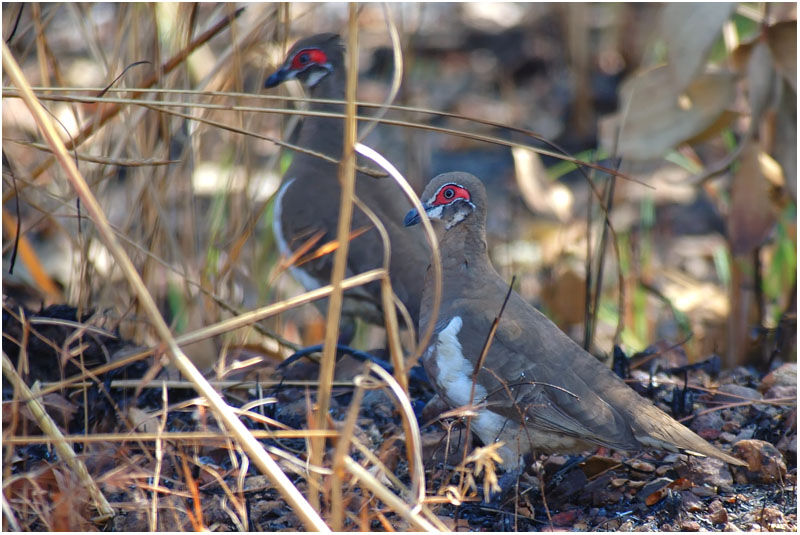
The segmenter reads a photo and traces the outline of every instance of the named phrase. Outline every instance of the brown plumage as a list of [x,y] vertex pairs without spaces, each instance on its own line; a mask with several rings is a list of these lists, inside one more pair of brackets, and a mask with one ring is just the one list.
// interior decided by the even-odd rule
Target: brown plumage
[[[315,247],[336,239],[341,190],[338,178],[338,165],[303,152],[295,152],[276,198],[273,227],[283,255],[289,255],[313,236],[323,233]],[[391,243],[390,275],[394,291],[407,309],[416,328],[423,286],[424,270],[430,259],[430,249],[420,230],[412,234],[399,223],[411,204],[391,177],[376,178],[356,173],[356,195],[379,217],[386,229]],[[298,41],[289,51],[281,68],[267,79],[265,87],[273,87],[287,80],[296,79],[303,84],[309,96],[316,99],[345,99],[344,45],[337,34],[318,34]],[[355,207],[351,227],[354,232],[360,229],[370,229],[352,239],[349,250],[347,276],[380,267],[383,261],[383,246],[378,232],[365,214]],[[339,159],[342,155],[344,134],[343,119],[308,116],[303,119],[295,145]],[[382,323],[382,311],[379,286],[377,282],[345,293],[343,315],[351,317],[357,315],[375,323]],[[329,254],[292,269],[292,273],[308,290],[330,283],[333,255]],[[338,104],[311,103],[310,108],[317,111],[343,113],[343,106]]]
[[[654,448],[712,456],[738,466],[745,463],[719,450],[637,394],[611,371],[567,336],[545,316],[512,291],[482,369],[478,374],[474,402],[487,404],[472,421],[472,428],[485,444],[501,440],[506,444],[500,451],[505,467],[521,469],[523,456],[531,452],[581,452],[598,445],[626,451]],[[432,342],[423,356],[423,364],[439,395],[452,407],[468,405],[473,371],[492,323],[501,308],[508,286],[491,265],[485,240],[486,194],[482,181],[467,173],[454,172],[437,176],[427,186],[421,198],[427,214],[433,220],[439,241],[443,270],[442,303]],[[430,314],[433,284],[429,270],[421,308],[421,322],[426,325]],[[419,214],[413,209],[405,218],[406,226],[419,222]]]

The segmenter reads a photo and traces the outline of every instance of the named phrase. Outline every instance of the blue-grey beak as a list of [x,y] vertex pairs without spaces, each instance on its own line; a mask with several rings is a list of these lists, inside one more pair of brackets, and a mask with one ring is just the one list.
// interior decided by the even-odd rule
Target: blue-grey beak
[[286,80],[290,69],[286,67],[283,67],[275,72],[267,78],[264,84],[264,88],[271,88],[276,86],[280,84]]
[[404,226],[409,227],[417,224],[421,221],[421,217],[419,213],[416,209],[411,209],[405,216],[403,222]]

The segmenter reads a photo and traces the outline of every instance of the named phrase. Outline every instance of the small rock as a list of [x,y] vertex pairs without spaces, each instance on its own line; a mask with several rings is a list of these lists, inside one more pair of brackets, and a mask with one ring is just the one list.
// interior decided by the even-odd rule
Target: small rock
[[797,363],[786,363],[772,371],[764,377],[759,386],[759,390],[762,392],[766,392],[775,386],[797,386]]
[[728,515],[727,511],[724,506],[720,500],[714,500],[708,507],[709,516],[709,520],[715,524],[726,524],[728,521]]
[[697,433],[699,436],[707,440],[716,440],[722,433],[717,429],[706,428],[698,431]]
[[726,432],[721,432],[718,437],[720,441],[730,443],[736,441],[737,436],[732,433]]
[[737,403],[749,400],[761,400],[762,396],[761,393],[754,389],[735,384],[726,384],[720,386],[713,397],[713,401],[720,403]]
[[655,471],[655,466],[648,462],[642,460],[634,459],[627,463],[632,469],[646,473],[650,473]]
[[798,435],[794,434],[790,436],[785,436],[780,439],[776,446],[779,450],[792,453],[796,455],[797,453],[797,436]]
[[616,488],[621,487],[626,484],[629,480],[626,478],[615,478],[611,480],[611,485]]
[[698,532],[701,528],[699,523],[695,521],[683,521],[680,525],[681,531],[694,532]]
[[695,486],[689,489],[694,495],[701,497],[709,497],[717,495],[717,491],[713,488],[708,486],[702,485],[698,485],[700,486]]
[[743,530],[739,529],[734,523],[728,522],[724,525],[723,531],[728,532],[740,532]]
[[660,477],[648,483],[638,492],[637,497],[639,497],[640,501],[645,502],[649,496],[663,489],[673,482],[673,480],[669,478],[665,477]]
[[268,477],[263,475],[255,475],[253,476],[249,476],[245,478],[243,488],[244,492],[252,492],[264,490],[273,487],[273,486]]
[[757,531],[759,528],[771,531],[789,531],[789,527],[785,521],[783,513],[778,509],[774,507],[759,508],[749,513],[745,517],[746,521],[753,523]]
[[656,468],[656,475],[661,476],[663,476],[673,468],[672,466],[668,465],[663,465]]
[[773,399],[782,398],[797,399],[797,385],[776,385],[771,388],[765,392],[764,397],[766,399]]
[[701,414],[694,418],[688,426],[696,433],[701,435],[708,430],[713,430],[718,432],[722,427],[724,423],[721,415],[719,411],[709,412],[710,413]]
[[737,442],[743,440],[751,439],[754,434],[756,429],[756,425],[752,424],[745,427],[739,432],[736,438]]
[[675,468],[679,476],[688,479],[697,485],[706,485],[712,487],[729,487],[733,482],[733,478],[727,465],[724,461],[709,457],[701,458],[689,456],[685,462],[676,464]]
[[680,491],[679,493],[681,497],[683,509],[689,512],[696,512],[700,511],[704,509],[702,501],[694,494],[689,491]]
[[746,468],[737,468],[737,475],[743,472],[749,482],[771,483],[783,481],[786,474],[786,464],[779,450],[774,446],[766,441],[750,439],[737,442],[733,448],[734,455],[746,461],[750,465]]
[[722,427],[722,432],[734,433],[738,433],[741,428],[740,422],[729,420],[724,423]]
[[572,526],[577,518],[579,510],[573,509],[571,510],[565,511],[552,515],[552,521],[554,525],[559,526]]

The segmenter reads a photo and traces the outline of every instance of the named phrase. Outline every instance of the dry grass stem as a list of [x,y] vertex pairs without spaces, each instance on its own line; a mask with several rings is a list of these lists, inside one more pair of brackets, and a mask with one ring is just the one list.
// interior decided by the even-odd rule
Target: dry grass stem
[[199,393],[207,399],[220,419],[237,439],[259,467],[273,482],[308,528],[323,531],[329,531],[325,524],[277,465],[266,453],[261,445],[243,425],[216,391],[209,385],[207,381],[178,346],[136,269],[115,237],[102,209],[70,157],[64,144],[58,135],[51,119],[37,100],[7,45],[2,43],[2,61],[4,69],[21,93],[40,130],[53,150],[57,159],[82,201],[103,241],[134,290],[142,307],[146,310],[162,342],[166,345],[175,365],[196,387]]
[[438,531],[449,531],[446,526],[437,519],[437,522],[423,518],[408,505],[382,484],[367,470],[349,456],[344,457],[345,466],[350,473],[358,479],[363,487],[374,494],[390,508],[396,513],[406,520],[417,530],[429,532]]
[[19,393],[17,397],[25,402],[40,428],[49,438],[58,453],[59,457],[65,461],[88,491],[95,503],[96,507],[102,518],[112,518],[115,512],[91,477],[85,465],[78,457],[66,441],[58,426],[47,413],[41,402],[34,398],[34,394],[26,384],[12,364],[7,355],[3,352],[2,359],[2,366],[3,376],[12,383],[14,389]]
[[[315,429],[326,429],[336,354],[336,345],[339,333],[339,325],[343,296],[342,281],[345,277],[349,247],[348,236],[350,232],[353,210],[353,200],[355,189],[355,156],[354,147],[357,131],[355,97],[358,73],[358,34],[356,20],[357,12],[354,4],[349,4],[349,15],[347,56],[348,66],[346,80],[346,98],[342,163],[339,168],[339,180],[341,187],[341,195],[336,239],[340,245],[334,254],[331,282],[333,288],[328,305],[322,358],[320,370],[315,419]],[[310,460],[312,464],[321,464],[324,453],[324,439],[311,439]],[[319,494],[311,489],[310,500],[315,509],[320,510]]]

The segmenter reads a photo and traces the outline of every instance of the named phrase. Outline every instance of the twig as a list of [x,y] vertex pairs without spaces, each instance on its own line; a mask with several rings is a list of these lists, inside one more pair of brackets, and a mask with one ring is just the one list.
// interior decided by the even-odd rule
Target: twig
[[252,458],[261,471],[268,476],[303,522],[307,528],[323,531],[330,530],[275,462],[266,453],[263,447],[252,435],[179,347],[174,339],[155,302],[145,286],[137,270],[117,240],[102,209],[67,152],[65,145],[59,137],[52,122],[31,90],[29,85],[7,45],[2,43],[2,63],[5,71],[20,91],[40,130],[53,150],[68,179],[78,194],[91,217],[100,236],[137,296],[141,305],[147,312],[159,337],[181,373],[194,383],[198,392],[208,400],[216,414]]

